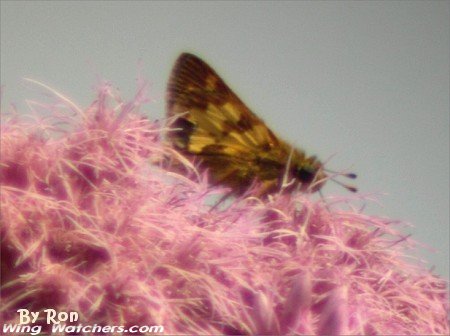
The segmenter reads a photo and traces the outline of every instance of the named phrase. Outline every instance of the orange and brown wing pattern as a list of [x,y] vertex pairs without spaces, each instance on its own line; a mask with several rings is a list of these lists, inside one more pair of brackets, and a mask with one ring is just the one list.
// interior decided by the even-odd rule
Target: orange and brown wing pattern
[[167,110],[169,117],[175,117],[174,130],[167,135],[176,148],[188,155],[200,158],[201,163],[200,167],[208,169],[213,182],[225,184],[231,187],[234,192],[239,193],[243,192],[255,181],[261,184],[259,195],[267,194],[281,187],[281,182],[286,177],[295,179],[293,186],[299,185],[302,191],[318,191],[324,183],[326,177],[321,162],[314,157],[307,157],[303,151],[294,149],[276,136],[233,92],[210,66],[192,54],[184,53],[177,60],[170,78],[167,91]]
[[167,93],[167,102],[168,116],[179,116],[173,127],[177,129],[168,136],[176,147],[188,154],[194,154],[200,156],[204,164],[210,171],[215,182],[224,183],[234,188],[245,188],[256,179],[261,182],[270,181],[276,182],[289,154],[289,148],[268,129],[264,122],[254,114],[250,110],[230,89],[211,67],[194,55],[184,53],[178,58],[169,81]]
[[180,115],[178,125],[182,131],[174,133],[177,146],[193,154],[204,154],[212,149],[217,153],[217,149],[222,146],[224,150],[223,154],[232,155],[244,154],[247,158],[250,151],[257,153],[279,147],[279,141],[258,117],[237,97],[212,68],[196,56],[185,53],[178,58],[169,81],[167,101],[169,116]]

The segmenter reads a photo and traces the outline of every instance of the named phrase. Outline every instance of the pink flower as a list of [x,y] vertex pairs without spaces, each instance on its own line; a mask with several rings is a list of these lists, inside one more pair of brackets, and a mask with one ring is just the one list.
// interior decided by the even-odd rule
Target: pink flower
[[[1,136],[2,284],[1,318],[5,324],[17,321],[17,309],[24,308],[34,311],[52,308],[58,311],[77,311],[83,324],[124,325],[162,325],[167,334],[325,334],[330,335],[449,334],[447,283],[419,266],[407,262],[402,258],[409,243],[394,229],[394,222],[343,209],[339,204],[328,206],[308,195],[281,193],[264,200],[242,197],[229,200],[228,205],[213,207],[213,200],[225,192],[224,188],[207,186],[208,177],[197,173],[194,166],[163,142],[164,127],[148,120],[140,110],[147,97],[143,86],[135,99],[127,103],[115,98],[106,84],[99,91],[98,98],[84,111],[67,102],[48,107],[50,115],[37,115],[30,122],[24,117],[4,117]],[[175,162],[184,170],[171,171],[168,161]]]

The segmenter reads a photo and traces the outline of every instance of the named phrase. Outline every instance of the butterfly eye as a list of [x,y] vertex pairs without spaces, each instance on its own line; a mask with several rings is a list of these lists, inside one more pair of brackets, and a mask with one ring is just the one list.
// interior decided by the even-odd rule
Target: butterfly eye
[[298,167],[296,170],[295,174],[297,179],[304,183],[311,183],[313,180],[316,174],[316,170],[312,167],[308,166],[310,167]]

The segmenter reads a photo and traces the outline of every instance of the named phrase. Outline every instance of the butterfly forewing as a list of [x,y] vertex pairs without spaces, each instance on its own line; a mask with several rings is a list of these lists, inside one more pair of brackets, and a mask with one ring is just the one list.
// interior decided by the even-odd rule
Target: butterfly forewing
[[270,191],[278,185],[284,171],[290,155],[293,163],[299,165],[308,160],[302,151],[297,150],[291,151],[291,147],[274,135],[261,119],[256,116],[233,92],[210,66],[197,57],[191,54],[184,53],[177,60],[170,77],[167,92],[167,110],[169,117],[176,117],[173,131],[169,134],[169,138],[176,148],[188,155],[194,155],[201,159],[201,166],[209,170],[213,182],[226,184],[238,193],[244,191],[255,181],[261,183],[264,187],[264,193]]
[[[193,153],[200,154],[201,150],[199,141],[191,141],[196,139],[205,140],[206,144],[211,143],[240,147],[246,153],[250,150],[259,151],[278,146],[278,140],[259,118],[237,97],[212,68],[196,56],[184,52],[178,59],[173,69],[169,82],[167,94],[167,100],[169,116],[180,115],[183,133],[188,132],[188,136],[183,138],[185,148]],[[189,141],[189,135],[193,133],[198,137]],[[189,121],[196,130],[189,129]],[[190,143],[193,148],[189,148]]]

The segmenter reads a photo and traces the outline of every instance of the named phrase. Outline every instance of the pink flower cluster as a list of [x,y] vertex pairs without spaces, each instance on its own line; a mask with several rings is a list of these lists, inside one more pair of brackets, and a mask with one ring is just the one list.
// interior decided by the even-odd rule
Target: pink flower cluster
[[[2,280],[0,318],[4,324],[17,322],[17,309],[24,308],[34,311],[52,308],[58,311],[77,311],[85,324],[123,325],[163,325],[166,334],[197,334],[404,335],[449,334],[447,283],[422,267],[404,260],[409,244],[393,227],[395,222],[345,209],[340,202],[333,204],[298,193],[278,193],[266,199],[248,197],[230,198],[224,205],[213,207],[214,200],[226,192],[225,188],[208,186],[207,175],[197,173],[194,166],[163,143],[165,127],[148,120],[141,111],[144,100],[143,90],[129,104],[114,97],[106,84],[88,109],[82,110],[63,98],[58,104],[49,106],[33,103],[34,115],[4,114],[1,132],[1,246]],[[182,163],[182,170],[167,169],[167,161]]]

